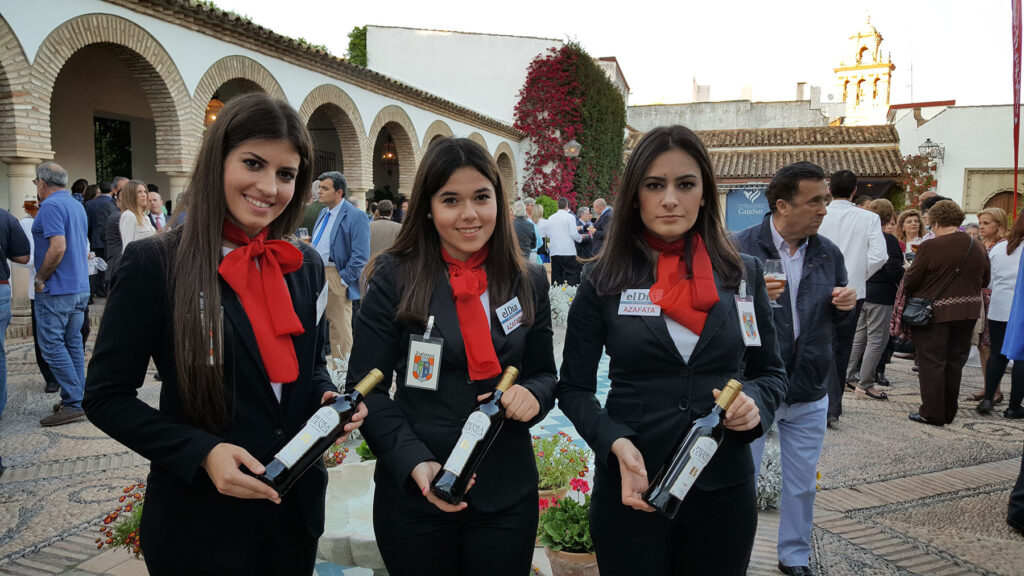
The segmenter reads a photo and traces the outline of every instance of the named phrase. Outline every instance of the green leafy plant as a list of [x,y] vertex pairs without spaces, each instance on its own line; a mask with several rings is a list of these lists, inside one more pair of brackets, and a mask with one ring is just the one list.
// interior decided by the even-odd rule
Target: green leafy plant
[[363,67],[367,66],[368,59],[367,46],[367,30],[366,26],[355,26],[348,35],[349,39],[349,44],[347,54],[347,58],[350,63]]
[[568,497],[561,499],[556,498],[539,500],[540,516],[538,530],[538,537],[544,546],[554,551],[562,551],[576,553],[595,553],[590,533],[589,510],[591,500],[589,484],[581,478],[576,478],[571,483],[571,491]]
[[570,485],[570,481],[581,478],[589,471],[588,463],[591,451],[576,447],[572,442],[572,438],[563,432],[546,437],[533,436],[533,448],[539,477],[538,488],[542,490],[560,490]]
[[366,441],[364,439],[356,449],[357,454],[360,456],[362,461],[367,461],[376,460],[375,456],[370,449]]
[[543,207],[544,217],[547,218],[554,214],[557,210],[557,201],[546,195],[543,195],[536,198],[536,203]]
[[122,493],[118,500],[121,505],[105,516],[99,530],[102,536],[94,540],[100,550],[105,546],[109,548],[124,548],[138,557],[142,556],[142,551],[140,545],[139,532],[145,496],[145,483],[139,482],[130,485],[122,489]]

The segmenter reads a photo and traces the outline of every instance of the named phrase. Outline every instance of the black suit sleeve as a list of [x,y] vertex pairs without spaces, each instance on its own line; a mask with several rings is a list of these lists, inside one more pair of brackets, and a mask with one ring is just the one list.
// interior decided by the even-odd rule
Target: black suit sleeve
[[749,442],[763,435],[773,425],[775,412],[786,397],[788,386],[788,381],[784,364],[780,356],[772,310],[766,288],[763,266],[760,260],[750,257],[746,259],[747,271],[747,283],[754,298],[756,318],[761,338],[761,346],[747,346],[744,361],[744,393],[753,399],[759,411],[760,424],[752,430],[734,433],[741,439]]
[[[831,246],[831,255],[836,260],[835,271],[835,286],[847,287],[849,283],[848,274],[845,265],[845,259],[841,251],[835,246]],[[840,325],[848,321],[850,316],[856,313],[857,308],[845,311],[839,309],[832,305],[832,320],[834,325]],[[857,294],[857,300],[865,298],[866,294]]]
[[363,297],[354,332],[354,344],[350,361],[346,389],[350,391],[372,368],[378,368],[385,376],[385,381],[371,392],[365,400],[369,414],[361,429],[370,448],[381,464],[391,473],[396,485],[403,486],[413,470],[419,463],[437,459],[415,433],[404,415],[390,395],[391,382],[398,356],[405,347],[402,340],[408,336],[403,324],[396,320],[395,315],[399,302],[397,285],[393,272],[394,261],[385,256],[380,259]]
[[601,300],[589,280],[584,280],[579,287],[569,311],[558,390],[559,406],[594,452],[605,464],[609,464],[612,444],[619,438],[625,437],[635,440],[638,436],[629,426],[611,417],[598,401],[595,394],[597,386],[597,371],[604,346],[607,327],[601,308]]
[[880,272],[884,275],[888,282],[895,286],[901,281],[905,272],[903,252],[899,245],[899,241],[893,235],[887,234],[885,236],[887,245],[888,259]]
[[200,464],[212,448],[223,439],[200,428],[177,421],[138,398],[137,389],[142,386],[151,356],[162,343],[165,323],[171,322],[167,279],[164,272],[164,258],[153,242],[132,242],[122,255],[118,274],[114,276],[113,281],[87,374],[83,406],[91,422],[118,441],[161,467],[171,470],[186,482],[192,482],[200,471]]
[[534,321],[525,339],[525,349],[523,355],[520,384],[532,393],[540,404],[540,409],[536,417],[526,425],[532,426],[542,421],[550,410],[554,407],[557,382],[552,340],[553,333],[551,321],[551,309],[549,295],[549,286],[545,269],[536,265],[528,265],[534,293]]

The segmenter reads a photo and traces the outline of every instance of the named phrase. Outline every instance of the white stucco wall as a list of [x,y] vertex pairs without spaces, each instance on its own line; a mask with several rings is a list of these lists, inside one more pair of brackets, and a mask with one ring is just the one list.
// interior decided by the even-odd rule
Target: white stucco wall
[[753,102],[748,100],[718,102],[704,102],[658,105],[633,106],[627,107],[627,124],[644,133],[658,126],[681,124],[695,130],[743,129],[826,126],[829,120],[818,107],[813,107],[810,100],[782,102]]
[[[68,20],[84,14],[103,13],[122,17],[135,23],[152,35],[171,57],[189,92],[193,96],[201,78],[214,63],[227,56],[239,55],[251,58],[267,69],[281,86],[289,102],[298,110],[310,91],[323,84],[336,84],[351,97],[359,111],[364,130],[369,131],[377,114],[387,105],[397,105],[407,113],[417,134],[411,135],[421,146],[424,133],[433,121],[440,119],[449,125],[456,136],[466,136],[476,131],[484,137],[489,151],[493,154],[500,142],[506,142],[515,153],[516,177],[521,181],[523,161],[518,142],[375,92],[340,82],[330,77],[195,31],[98,0],[0,0],[0,13],[11,27],[30,62],[34,62],[40,45],[53,30]],[[455,83],[440,85],[445,90],[432,90],[439,96],[511,124],[511,106],[505,119],[483,109],[479,104],[489,102],[489,98],[461,98],[461,94],[471,95],[487,92],[483,87],[492,87],[491,81],[482,81],[478,73],[485,69],[504,70],[522,61],[522,77],[517,80],[509,98],[513,99],[525,76],[525,66],[533,58],[524,56],[534,48],[506,51],[507,42],[500,42],[478,58],[479,66],[467,66],[468,76]],[[534,56],[550,45],[561,45],[555,40],[531,40],[530,45],[539,47],[534,52]],[[439,60],[445,64],[463,59],[462,48],[454,48],[461,57]],[[123,106],[107,110],[115,113],[122,110]],[[77,160],[84,167],[89,159]],[[414,85],[410,80],[398,77],[402,81]],[[78,138],[84,147],[84,135]],[[57,128],[54,133],[56,149]]]
[[369,68],[450,100],[512,125],[516,95],[523,85],[529,63],[538,55],[550,48],[563,45],[560,40],[374,26],[367,26],[367,51]]
[[[988,106],[949,107],[935,114],[926,122],[918,127],[912,110],[900,110],[893,121],[899,135],[900,153],[905,156],[919,153],[918,147],[928,139],[945,147],[944,159],[937,162],[936,178],[938,182],[937,193],[964,204],[965,176],[968,169],[999,168],[1013,170],[1012,105]],[[1018,158],[1019,165],[1024,168],[1024,149]]]

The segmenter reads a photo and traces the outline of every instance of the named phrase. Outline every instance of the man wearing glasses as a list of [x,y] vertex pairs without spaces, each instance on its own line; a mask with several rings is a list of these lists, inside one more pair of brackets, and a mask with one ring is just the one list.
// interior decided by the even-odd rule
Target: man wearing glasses
[[87,215],[81,204],[71,196],[67,188],[68,174],[62,167],[52,161],[37,166],[34,182],[41,205],[32,226],[36,275],[34,281],[36,319],[42,353],[61,389],[61,402],[54,412],[40,420],[41,426],[58,426],[79,420],[85,417],[81,405],[85,379],[85,360],[81,330],[89,297]]

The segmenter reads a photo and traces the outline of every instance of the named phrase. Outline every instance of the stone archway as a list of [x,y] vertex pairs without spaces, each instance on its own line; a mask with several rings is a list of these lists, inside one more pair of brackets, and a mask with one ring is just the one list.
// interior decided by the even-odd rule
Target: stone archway
[[[1012,215],[1013,211],[1013,195],[1012,190],[1004,190],[995,193],[986,200],[983,207],[986,208],[995,207],[1003,209],[1006,213]],[[1024,205],[1024,195],[1017,193],[1017,206],[1019,211]]]
[[421,150],[412,121],[403,109],[395,105],[390,105],[385,107],[378,113],[371,126],[369,133],[369,142],[373,144],[369,167],[375,183],[379,180],[380,163],[378,159],[378,153],[383,141],[382,136],[389,135],[393,140],[398,158],[397,166],[398,174],[398,193],[404,195],[407,199],[411,195],[413,182],[418,164],[421,157]]
[[197,134],[202,134],[207,110],[211,100],[218,91],[229,86],[231,93],[245,93],[262,91],[275,98],[286,100],[284,92],[280,85],[270,72],[258,62],[245,56],[232,55],[220,59],[210,66],[199,81],[192,99],[192,126]]
[[15,110],[30,110],[39,103],[25,87],[31,75],[31,68],[18,39],[5,19],[0,14],[0,157],[45,156],[37,138],[27,136],[38,129],[35,125],[23,122],[26,118]]
[[324,84],[314,89],[308,94],[299,110],[299,114],[308,126],[315,113],[326,116],[336,133],[341,155],[340,163],[351,190],[356,194],[363,195],[372,184],[371,175],[367,173],[366,168],[370,145],[366,137],[362,118],[353,100],[339,86]]
[[518,190],[515,173],[515,168],[514,155],[511,148],[508,143],[503,141],[499,144],[494,153],[494,155],[505,196],[508,203],[512,203],[519,198]]
[[425,151],[434,140],[441,137],[453,137],[453,132],[447,123],[439,119],[431,123],[425,132],[422,143],[422,149]]
[[471,140],[479,144],[486,150],[488,150],[486,141],[480,133],[476,132],[473,132],[467,137]]
[[52,31],[39,47],[31,73],[33,99],[37,99],[38,105],[29,111],[30,120],[39,127],[37,131],[41,149],[52,155],[50,123],[52,95],[54,84],[65,63],[79,50],[87,46],[98,44],[109,46],[129,70],[146,95],[156,129],[156,171],[172,173],[188,171],[197,149],[199,132],[193,128],[188,91],[177,68],[169,54],[147,31],[127,19],[107,14],[88,14],[68,20]]

